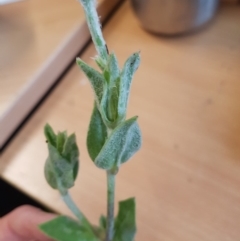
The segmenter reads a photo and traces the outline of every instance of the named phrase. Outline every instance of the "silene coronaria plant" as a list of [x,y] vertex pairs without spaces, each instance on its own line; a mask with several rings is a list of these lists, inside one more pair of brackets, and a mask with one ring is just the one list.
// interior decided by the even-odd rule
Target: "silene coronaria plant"
[[98,54],[95,59],[100,71],[94,69],[79,58],[77,58],[77,64],[89,80],[94,93],[94,105],[87,135],[87,147],[89,155],[96,166],[106,171],[107,175],[107,215],[100,217],[98,226],[92,225],[85,216],[75,204],[67,191],[73,186],[78,173],[79,161],[79,151],[76,141],[75,134],[68,135],[66,131],[55,133],[48,123],[44,128],[49,154],[45,164],[45,177],[49,185],[60,192],[63,200],[76,217],[76,221],[66,216],[60,216],[50,221],[40,225],[40,229],[50,237],[58,241],[133,241],[136,233],[135,210],[135,199],[131,198],[119,202],[118,213],[114,218],[115,178],[122,164],[128,161],[141,147],[141,133],[137,121],[137,116],[131,118],[126,120],[126,114],[130,88],[133,76],[139,65],[140,61],[140,57],[138,52],[131,55],[126,61],[122,69],[119,68],[117,59],[114,53],[109,53],[107,46],[102,35],[101,29],[97,13],[95,0],[79,0],[84,9],[85,14],[91,35]]

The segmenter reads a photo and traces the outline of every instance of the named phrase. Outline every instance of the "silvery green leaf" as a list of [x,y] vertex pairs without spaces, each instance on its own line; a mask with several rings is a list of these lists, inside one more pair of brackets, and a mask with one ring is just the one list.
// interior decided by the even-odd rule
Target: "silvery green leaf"
[[54,189],[58,189],[58,186],[57,179],[53,165],[49,158],[50,157],[48,157],[45,163],[44,168],[44,172],[45,178],[48,184]]
[[108,68],[110,75],[110,87],[114,87],[113,86],[117,87],[116,84],[117,81],[119,77],[120,73],[118,65],[118,62],[115,54],[113,53],[112,52],[109,56]]
[[91,120],[89,126],[87,138],[87,146],[88,152],[92,160],[94,161],[96,157],[99,153],[105,142],[107,137],[107,130],[105,125],[103,121],[100,113],[97,107],[96,108],[96,103],[94,103],[94,108],[92,113]]
[[107,85],[108,84],[110,83],[110,74],[108,69],[105,69],[103,72],[103,76],[106,81]]
[[119,93],[118,89],[119,79],[119,70],[117,60],[115,54],[111,54],[109,55],[108,64],[108,68],[106,69],[105,70],[103,74],[107,84],[104,85],[104,90],[102,98],[100,107],[102,111],[101,112],[104,122],[108,127],[112,129],[116,127],[117,123],[118,113],[118,99]]
[[73,164],[77,162],[78,162],[79,156],[79,151],[76,142],[76,138],[75,134],[71,134],[66,140],[64,144],[63,149],[62,156],[68,160],[69,162],[69,163]]
[[74,184],[75,179],[73,169],[73,165],[67,161],[64,157],[63,158],[55,147],[53,147],[49,142],[48,144],[49,156],[45,164],[45,170],[44,168],[45,177],[49,185],[53,188],[62,191],[66,190],[72,187]]
[[113,87],[111,89],[110,87],[106,85],[105,89],[104,87],[104,92],[102,98],[100,106],[101,114],[104,122],[108,127],[112,129],[116,127],[115,126],[118,114],[117,109],[118,97],[118,93],[117,89]]
[[118,167],[129,159],[140,149],[141,145],[141,135],[139,127],[137,123],[137,117],[134,117],[120,124],[116,127],[108,138],[95,160],[95,164],[100,168],[108,170],[113,168],[117,166]]
[[107,115],[108,119],[111,123],[115,123],[117,119],[118,115],[118,91],[116,86],[112,86],[111,88],[110,86],[108,93],[109,93],[108,96],[107,111]]
[[45,164],[44,173],[45,173],[45,177],[50,186],[55,189],[58,189],[63,192],[73,186],[78,172],[79,158],[79,151],[76,142],[76,138],[74,133],[69,136],[68,137],[66,132],[59,132],[55,135],[51,127],[47,124],[44,129],[45,135],[48,141],[48,152],[49,154]]
[[96,56],[94,59],[97,64],[102,71],[104,71],[106,69],[106,65],[104,60],[99,56]]
[[78,65],[85,74],[89,80],[93,89],[95,94],[95,99],[99,104],[102,98],[103,92],[103,88],[105,80],[101,73],[100,73],[96,70],[88,65],[83,61],[79,58],[76,59]]
[[76,142],[76,138],[75,134],[71,134],[66,140],[65,145],[64,143],[62,155],[72,166],[73,168],[73,176],[74,180],[76,179],[78,171],[79,165],[79,152],[78,147]]
[[117,120],[118,114],[118,99],[119,95],[118,91],[119,77],[120,73],[116,56],[114,55],[116,54],[110,54],[109,56],[109,60],[108,67],[110,75],[109,78],[108,94],[107,103],[107,116],[110,122],[114,122]]
[[131,198],[126,200],[119,202],[119,209],[118,214],[115,220],[115,225],[114,227],[115,231],[113,241],[133,241],[136,233],[135,208],[135,198]]
[[102,111],[101,113],[104,121],[109,128],[113,128],[115,120],[117,119],[118,97],[118,90],[116,86],[117,81],[119,78],[119,72],[117,60],[115,55],[114,54],[110,54],[108,59],[108,63],[107,68],[104,70],[103,75],[105,80],[104,90],[102,98],[100,107]]
[[137,53],[135,53],[128,58],[124,66],[120,76],[119,91],[118,111],[119,118],[124,119],[126,115],[126,112],[128,101],[130,89],[133,76],[138,67],[140,63],[140,56],[139,52]]
[[114,116],[116,116],[116,112],[115,114],[110,112],[112,107],[113,106],[109,106],[109,97],[112,95],[109,92],[109,87],[106,83],[104,86],[104,90],[101,102],[100,107],[99,107],[103,121],[107,127],[112,129],[115,128],[117,122],[115,121],[114,120]]
[[94,234],[87,229],[76,221],[66,216],[60,216],[56,218],[40,225],[39,226],[40,230],[44,232],[47,236],[55,240],[60,241],[99,241],[99,239],[94,236]]

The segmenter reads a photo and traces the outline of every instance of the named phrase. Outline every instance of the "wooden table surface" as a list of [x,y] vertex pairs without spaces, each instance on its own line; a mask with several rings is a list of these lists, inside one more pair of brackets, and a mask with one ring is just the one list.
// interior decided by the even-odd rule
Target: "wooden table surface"
[[[143,146],[140,152],[127,163],[123,165],[117,177],[117,188],[116,201],[133,196],[137,197],[137,220],[138,228],[137,241],[156,240],[163,241],[240,241],[240,72],[239,68],[240,58],[240,6],[226,6],[220,10],[215,19],[205,28],[195,33],[176,38],[162,38],[148,33],[140,28],[138,22],[131,12],[129,4],[125,3],[104,28],[104,34],[110,50],[116,53],[122,66],[126,58],[134,51],[141,51],[142,62],[133,83],[128,116],[139,115],[139,122],[143,135]],[[75,64],[64,77],[62,81],[16,137],[2,155],[0,168],[3,178],[47,206],[61,213],[70,214],[62,202],[57,192],[48,187],[43,176],[43,168],[47,153],[43,130],[44,123],[49,122],[57,130],[67,129],[69,133],[75,131],[81,152],[81,166],[76,185],[71,191],[73,198],[92,222],[96,223],[100,214],[105,212],[106,181],[104,172],[96,168],[88,156],[85,145],[86,134],[93,101],[93,95],[88,82]],[[95,49],[91,45],[81,57],[89,63],[94,64],[90,57],[95,55]]]
[[41,66],[50,56],[67,35],[71,33],[84,19],[84,14],[77,1],[59,0],[40,0],[28,1],[23,1],[1,6],[0,11],[0,47],[1,51],[0,60],[0,116],[6,110],[20,92]]

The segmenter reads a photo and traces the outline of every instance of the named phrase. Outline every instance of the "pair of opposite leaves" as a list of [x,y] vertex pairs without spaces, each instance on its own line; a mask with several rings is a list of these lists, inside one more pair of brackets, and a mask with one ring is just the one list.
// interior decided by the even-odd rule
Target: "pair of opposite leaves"
[[[137,116],[125,121],[128,98],[133,75],[139,64],[140,60],[139,53],[135,53],[129,57],[124,66],[122,71],[119,70],[116,58],[114,54],[110,54],[108,63],[104,66],[103,62],[99,57],[96,61],[102,70],[102,74],[86,64],[81,60],[77,58],[77,63],[88,78],[95,93],[95,102],[88,131],[87,142],[87,146],[90,157],[98,167],[107,170],[113,169],[117,170],[121,164],[129,160],[134,153],[140,149],[141,143],[141,135],[139,127],[137,123]],[[44,131],[48,142],[49,156],[45,165],[45,175],[48,182],[52,187],[63,191],[68,189],[73,186],[78,170],[78,159],[79,153],[76,141],[75,134],[67,136],[66,132],[60,132],[56,135],[50,126],[47,124]],[[108,116],[116,117],[111,120]],[[111,133],[109,135],[109,129]]]
[[[89,227],[74,220],[68,217],[64,216],[60,216],[46,223],[40,225],[40,229],[50,237],[56,240],[61,241],[103,241],[105,237],[106,231],[106,217],[101,216],[99,220],[99,227],[93,226],[89,230]],[[114,223],[114,234],[113,241],[133,241],[135,236],[136,231],[135,214],[135,198],[129,198],[129,199],[119,202],[119,210]]]
[[[49,184],[54,188],[59,190],[64,196],[68,189],[73,186],[78,170],[78,165],[79,153],[76,141],[75,134],[68,136],[66,132],[59,132],[56,136],[51,127],[47,124],[44,129],[48,144],[49,156],[45,165],[45,176]],[[90,227],[88,222],[82,222],[80,223],[66,216],[60,216],[39,226],[40,229],[51,238],[60,241],[103,241],[106,233],[106,217],[102,216],[100,218],[98,227],[90,225]],[[114,223],[114,234],[113,241],[133,241],[136,233],[135,210],[135,198],[129,198],[129,199],[119,202],[119,211]]]
[[95,93],[95,100],[94,107],[88,131],[87,144],[88,151],[91,158],[99,168],[108,170],[111,169],[118,169],[120,165],[128,160],[134,153],[140,149],[141,143],[141,135],[139,127],[137,123],[137,117],[134,117],[126,121],[125,119],[131,83],[133,76],[139,65],[140,61],[139,53],[135,53],[127,59],[122,71],[120,71],[118,65],[116,57],[114,54],[110,54],[106,65],[100,57],[96,58],[97,63],[103,72],[101,73],[97,71],[78,58],[76,62],[88,78]]

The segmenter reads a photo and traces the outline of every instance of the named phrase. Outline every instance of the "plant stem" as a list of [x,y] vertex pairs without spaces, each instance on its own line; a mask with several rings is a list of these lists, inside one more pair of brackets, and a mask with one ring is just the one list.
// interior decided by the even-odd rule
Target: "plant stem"
[[115,174],[111,173],[111,171],[107,171],[107,226],[106,237],[106,241],[111,241],[113,240],[114,230],[114,205],[115,187]]
[[108,56],[108,51],[107,46],[103,37],[100,24],[99,19],[96,8],[96,1],[94,0],[79,0],[83,7],[85,14],[87,22],[94,44],[99,55],[102,59],[106,61]]
[[64,194],[61,193],[62,198],[65,203],[74,215],[77,217],[81,224],[85,224],[92,232],[92,227],[90,223],[84,215],[79,209],[74,202],[71,197],[69,193],[67,192]]

